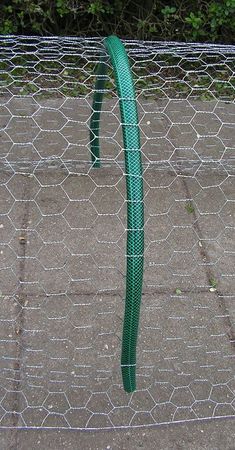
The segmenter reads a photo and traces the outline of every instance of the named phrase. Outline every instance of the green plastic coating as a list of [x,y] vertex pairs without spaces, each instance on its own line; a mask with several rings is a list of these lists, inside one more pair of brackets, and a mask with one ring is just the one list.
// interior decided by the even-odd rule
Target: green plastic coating
[[102,103],[107,75],[106,77],[108,65],[104,63],[107,62],[107,57],[102,57],[96,71],[97,78],[96,76],[95,93],[93,99],[91,120],[90,123],[90,133],[91,153],[92,157],[93,167],[100,167],[99,132],[100,116],[102,105]]
[[[122,343],[121,365],[123,384],[125,391],[132,392],[136,389],[136,352],[138,333],[141,298],[142,294],[144,251],[144,211],[142,166],[140,144],[140,138],[137,107],[134,86],[128,59],[124,46],[116,36],[111,36],[105,39],[104,44],[112,64],[119,101],[124,147],[127,200],[127,220],[126,293]],[[92,160],[95,167],[100,167],[99,138],[99,125],[102,102],[105,85],[107,67],[104,57],[100,63],[97,73],[96,90],[93,101],[93,110],[90,127],[91,129],[91,146]]]

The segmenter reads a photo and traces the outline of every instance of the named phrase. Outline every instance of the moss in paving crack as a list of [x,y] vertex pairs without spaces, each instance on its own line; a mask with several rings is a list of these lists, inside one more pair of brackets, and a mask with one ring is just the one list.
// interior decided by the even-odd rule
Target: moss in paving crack
[[192,214],[195,210],[194,206],[193,206],[192,202],[187,202],[185,206],[186,211],[190,214]]
[[176,288],[175,292],[178,296],[179,295],[182,293],[181,289],[177,288]]
[[212,278],[209,279],[210,286],[215,289],[217,288],[218,284],[218,283],[216,279],[212,277]]

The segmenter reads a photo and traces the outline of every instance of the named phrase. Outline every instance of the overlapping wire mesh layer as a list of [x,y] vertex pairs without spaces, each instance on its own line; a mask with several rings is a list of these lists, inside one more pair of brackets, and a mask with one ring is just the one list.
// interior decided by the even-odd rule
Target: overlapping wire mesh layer
[[94,168],[91,162],[89,144],[89,124],[95,79],[95,67],[104,51],[101,39],[1,37],[0,47],[0,168],[0,372],[0,427],[50,427],[79,429],[129,427],[235,415],[235,116],[234,93],[235,47],[130,41],[125,42],[135,81],[141,133],[145,202],[145,271],[138,346],[137,373],[137,391],[132,394],[123,392],[120,368],[120,354],[125,293],[126,203],[124,156],[118,102],[110,65],[101,121],[101,168]]

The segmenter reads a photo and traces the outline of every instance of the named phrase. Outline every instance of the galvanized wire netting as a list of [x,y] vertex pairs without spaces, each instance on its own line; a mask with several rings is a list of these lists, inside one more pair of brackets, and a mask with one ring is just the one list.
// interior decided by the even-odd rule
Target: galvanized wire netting
[[109,428],[156,424],[235,415],[235,107],[235,47],[227,46],[125,41],[135,82],[138,106],[144,176],[145,214],[145,270],[138,349],[137,382],[138,390],[130,395],[123,391],[120,368],[121,339],[125,290],[126,198],[121,127],[118,104],[111,66],[101,119],[101,168],[94,168],[90,159],[89,129],[95,81],[95,67],[105,52],[101,39],[0,37],[0,274],[0,427]]

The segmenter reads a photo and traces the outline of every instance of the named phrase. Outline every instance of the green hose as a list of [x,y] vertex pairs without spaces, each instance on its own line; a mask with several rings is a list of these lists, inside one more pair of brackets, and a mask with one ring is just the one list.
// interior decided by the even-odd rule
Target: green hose
[[[142,292],[143,272],[144,232],[144,213],[142,168],[137,107],[133,82],[128,59],[124,46],[116,36],[111,36],[105,39],[104,43],[113,67],[116,85],[119,98],[125,158],[125,164],[127,199],[127,259],[126,282],[126,295],[122,342],[121,366],[123,383],[125,391],[132,392],[136,389],[136,351],[138,332],[140,308]],[[107,65],[104,57],[99,64],[93,102],[93,110],[90,127],[91,129],[91,150],[93,165],[100,168],[99,139],[99,125],[102,102],[105,85]]]
[[95,93],[93,99],[92,110],[92,114],[90,124],[90,133],[91,153],[92,157],[93,167],[100,167],[99,134],[100,114],[101,112],[103,96],[107,77],[106,75],[107,71],[107,64],[104,63],[107,62],[107,57],[102,57],[96,71],[97,78],[96,76]]

